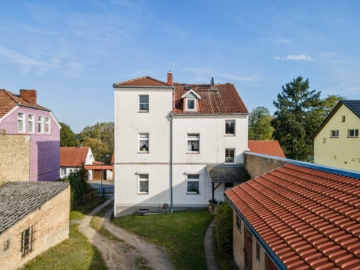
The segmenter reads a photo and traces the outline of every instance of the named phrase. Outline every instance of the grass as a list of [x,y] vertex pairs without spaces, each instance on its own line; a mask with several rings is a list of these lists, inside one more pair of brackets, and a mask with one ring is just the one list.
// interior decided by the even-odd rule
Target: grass
[[89,213],[95,208],[103,203],[108,199],[106,198],[96,197],[91,200],[84,205],[77,207],[73,210],[70,213],[70,220],[81,220],[84,216],[85,215]]
[[101,256],[100,252],[88,242],[87,238],[78,231],[77,225],[70,225],[70,232],[69,239],[66,240],[38,256],[25,265],[23,269],[45,270],[49,269],[56,270],[54,269],[91,270],[98,270],[107,269],[104,261]]
[[114,224],[123,228],[144,238],[149,241],[161,246],[165,247],[175,268],[183,270],[190,269],[206,269],[203,241],[207,228],[213,218],[207,210],[201,210],[193,212],[175,212],[171,214],[165,214],[142,216],[126,216],[113,219]]

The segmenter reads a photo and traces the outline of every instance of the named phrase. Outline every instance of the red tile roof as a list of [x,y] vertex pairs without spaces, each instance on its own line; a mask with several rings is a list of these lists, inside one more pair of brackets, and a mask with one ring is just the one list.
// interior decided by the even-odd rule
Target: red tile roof
[[283,264],[289,269],[360,269],[360,179],[292,164],[287,164],[226,191],[225,195],[265,243]]
[[[248,112],[246,107],[233,84],[228,83],[224,84],[219,84],[215,85],[205,84],[201,85],[191,84],[183,85],[175,84],[174,107],[174,113],[181,114],[192,114],[197,113],[202,114],[222,113],[226,114],[237,113],[243,113],[247,114]],[[196,112],[189,112],[183,111],[183,99],[181,98],[187,91],[185,87],[193,90],[202,97],[199,101],[199,110]]]
[[26,101],[20,97],[20,96],[13,93],[4,89],[0,89],[0,119],[18,105],[22,105],[34,108],[43,110],[50,111],[50,110],[37,104],[35,105],[32,104]]
[[122,82],[115,83],[114,82],[113,87],[122,86],[170,86],[170,85],[166,83],[148,76],[145,76],[137,78],[134,79]]
[[274,140],[249,140],[248,143],[248,148],[249,148],[251,152],[268,155],[275,156],[283,158],[287,158],[286,157],[278,141]]
[[112,170],[113,168],[113,166],[108,164],[105,164],[101,165],[85,165],[84,168],[88,170]]
[[88,147],[80,147],[82,148],[74,147],[60,147],[60,167],[80,167],[85,163],[88,152],[90,148]]

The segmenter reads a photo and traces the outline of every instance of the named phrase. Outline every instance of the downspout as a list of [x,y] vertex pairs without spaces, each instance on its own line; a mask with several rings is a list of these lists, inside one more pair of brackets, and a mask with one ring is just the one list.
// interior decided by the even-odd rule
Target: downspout
[[171,113],[170,116],[170,213],[174,212],[173,211],[173,113]]

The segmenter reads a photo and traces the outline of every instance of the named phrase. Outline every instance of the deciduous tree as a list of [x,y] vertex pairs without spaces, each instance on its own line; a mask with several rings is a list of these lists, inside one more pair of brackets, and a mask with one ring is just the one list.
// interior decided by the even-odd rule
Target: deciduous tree
[[249,139],[252,140],[272,140],[273,138],[273,133],[274,129],[271,125],[272,118],[268,109],[264,107],[257,107],[257,108],[253,110],[250,114],[249,119]]
[[61,124],[60,137],[60,146],[63,147],[75,147],[79,145],[79,141],[76,137],[75,133],[71,130],[70,126],[66,125],[65,123],[59,122],[60,126]]

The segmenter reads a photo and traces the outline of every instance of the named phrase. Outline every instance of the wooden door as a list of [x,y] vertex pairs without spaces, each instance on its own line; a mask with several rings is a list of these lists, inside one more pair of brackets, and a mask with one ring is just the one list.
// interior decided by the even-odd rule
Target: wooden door
[[93,180],[101,180],[101,171],[99,170],[93,170]]
[[268,255],[265,253],[266,266],[266,270],[278,270],[278,269]]
[[245,240],[244,238],[245,252],[245,266],[247,270],[252,270],[252,235],[244,225],[244,234]]

